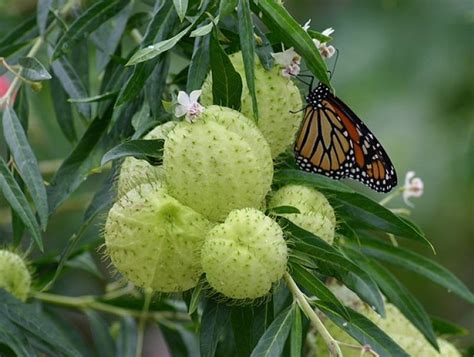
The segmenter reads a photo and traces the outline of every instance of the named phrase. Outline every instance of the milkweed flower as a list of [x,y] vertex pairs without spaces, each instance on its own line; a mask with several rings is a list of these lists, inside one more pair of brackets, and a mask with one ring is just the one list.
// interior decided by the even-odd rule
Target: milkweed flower
[[202,91],[200,90],[193,90],[189,95],[183,91],[179,91],[177,99],[178,104],[175,109],[175,113],[176,117],[181,117],[185,114],[187,119],[192,122],[204,111],[204,107],[197,101],[201,95]]
[[[313,39],[313,41],[320,53],[323,58],[327,59],[331,58],[334,54],[335,50],[334,46],[330,45],[328,46],[325,42],[321,42],[317,39]],[[325,36],[329,36],[336,31],[332,28],[327,28],[321,33]]]
[[415,177],[415,171],[407,171],[405,178],[405,183],[403,189],[403,199],[406,204],[411,207],[415,207],[410,201],[409,203],[409,198],[414,197],[421,197],[423,194],[424,184],[420,177]]
[[293,47],[288,49],[281,52],[275,53],[271,53],[272,57],[275,59],[275,63],[283,67],[284,67],[281,73],[283,77],[297,76],[300,72],[300,67],[301,57],[295,52]]
[[304,31],[308,31],[310,28],[311,19],[309,19],[302,27]]

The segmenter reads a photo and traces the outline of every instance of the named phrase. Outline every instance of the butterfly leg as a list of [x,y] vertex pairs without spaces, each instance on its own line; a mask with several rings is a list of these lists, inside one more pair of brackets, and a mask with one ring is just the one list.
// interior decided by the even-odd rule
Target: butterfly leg
[[[300,74],[296,76],[293,76],[300,81],[308,86],[310,90],[311,91],[313,87],[314,77],[315,76],[309,75]],[[310,78],[310,82],[305,81],[300,77],[309,78]]]
[[303,107],[302,109],[295,111],[290,110],[289,112],[292,114],[296,114],[301,112],[307,109],[308,106]]

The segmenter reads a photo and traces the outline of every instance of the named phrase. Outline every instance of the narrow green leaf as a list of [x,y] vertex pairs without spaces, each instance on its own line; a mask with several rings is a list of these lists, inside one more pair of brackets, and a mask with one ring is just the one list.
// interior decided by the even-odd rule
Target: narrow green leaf
[[406,238],[421,242],[432,247],[423,234],[417,227],[393,213],[388,209],[369,198],[355,191],[342,183],[320,175],[305,172],[295,169],[285,169],[276,173],[274,180],[278,185],[293,184],[300,184],[313,187],[323,192],[338,211],[338,217],[343,218],[349,225],[352,223],[356,226],[361,226],[382,231]]
[[146,47],[136,52],[127,63],[126,66],[135,65],[142,62],[148,61],[173,48],[177,44],[179,40],[187,34],[192,27],[192,25],[190,25],[176,35],[171,38]]
[[[170,35],[177,20],[176,12],[174,10],[173,3],[170,1],[164,1],[155,11],[153,17],[148,26],[141,46],[143,48],[157,41],[161,41]],[[122,89],[115,105],[118,106],[130,101],[136,97],[144,87],[145,83],[149,78],[155,67],[158,63],[158,58],[150,61],[136,65],[133,69],[133,73],[132,74]]]
[[191,315],[198,309],[199,305],[200,302],[203,295],[203,289],[205,284],[205,280],[202,276],[198,283],[194,288],[191,297],[188,310],[188,314]]
[[[20,42],[8,45],[9,44],[0,47],[0,52],[4,58],[12,57],[14,55],[19,55],[20,50],[21,51],[25,52],[27,47],[31,44],[31,41],[24,41]],[[0,68],[0,72],[1,74],[5,73],[6,69]]]
[[121,11],[126,6],[129,4],[129,0],[100,0],[97,1],[75,20],[69,28],[59,40],[52,55],[52,60],[56,60],[70,50],[80,41],[87,37],[91,32],[95,31],[98,27]]
[[433,329],[431,321],[427,313],[421,304],[393,274],[381,265],[375,261],[367,259],[364,255],[353,249],[345,249],[344,251],[366,271],[369,272],[389,301],[394,304],[407,319],[424,335],[427,340],[435,349],[439,349],[436,336]]
[[88,103],[99,102],[107,100],[115,97],[118,93],[119,92],[116,91],[112,92],[107,92],[99,95],[86,98],[75,98],[77,99],[70,98],[69,97],[68,102],[75,103]]
[[217,18],[214,21],[214,23],[207,21],[210,22],[206,24],[197,28],[191,32],[190,37],[198,37],[208,35],[212,30],[215,22],[217,25],[219,17],[215,17]]
[[399,247],[395,247],[388,243],[373,239],[364,239],[362,242],[362,251],[366,254],[382,261],[387,262],[420,275],[447,289],[448,291],[453,293],[464,299],[474,305],[474,294],[453,274],[448,270],[437,263],[421,255]]
[[9,331],[11,327],[15,328],[15,339],[19,339],[23,336],[28,336],[24,344],[35,346],[35,352],[27,356],[42,354],[50,356],[67,356],[76,357],[81,355],[70,343],[56,326],[51,321],[51,320],[34,305],[25,304],[13,297],[4,290],[0,288],[0,301],[3,301],[0,305],[0,340],[2,339],[1,335],[5,332]]
[[92,310],[86,310],[85,312],[89,320],[91,333],[94,343],[99,356],[108,357],[115,357],[115,344],[109,332],[109,328],[105,320],[96,312]]
[[65,266],[72,269],[76,269],[84,271],[101,280],[104,280],[104,276],[100,271],[92,256],[90,252],[86,251],[81,254],[75,256],[71,259],[66,262]]
[[29,120],[29,112],[30,114],[27,92],[27,86],[21,86],[17,93],[13,108],[18,117],[25,132],[28,130]]
[[313,274],[304,268],[296,264],[292,264],[291,275],[297,283],[310,293],[315,296],[321,300],[326,301],[332,303],[337,310],[338,314],[348,319],[349,317],[348,313],[345,307],[325,284]]
[[356,293],[359,297],[373,307],[375,311],[384,317],[384,306],[381,294],[376,284],[369,274],[362,269],[356,264],[345,257],[337,250],[326,242],[307,231],[295,225],[286,219],[280,218],[280,222],[285,232],[294,238],[293,249],[306,255],[310,258],[317,264],[318,268],[323,274],[335,277]]
[[52,78],[48,71],[46,69],[36,58],[32,57],[22,57],[18,61],[22,68],[21,71],[21,76],[29,80],[34,81],[41,81],[48,80]]
[[[167,87],[167,81],[171,60],[171,54],[172,53],[168,52],[159,57],[156,65],[145,85],[145,96],[147,100],[149,106],[154,120],[162,122],[164,119],[163,114],[164,107],[162,101],[157,99],[162,98],[163,93]],[[139,128],[143,130],[143,127]]]
[[[134,8],[134,3],[130,2],[127,6],[122,9],[114,18],[101,25],[90,37],[96,46],[96,67],[98,72],[101,72],[106,66],[114,55],[124,35],[125,30],[127,26],[127,23]],[[138,25],[136,28],[140,28]]]
[[339,194],[344,192],[349,193],[356,193],[356,191],[339,181],[333,180],[326,177],[322,175],[314,174],[305,172],[298,169],[283,169],[275,174],[275,178],[274,179],[275,183],[281,186],[289,184],[298,184],[310,186],[317,188],[319,190],[325,190],[329,192],[334,192]]
[[87,224],[93,220],[97,215],[108,210],[112,206],[114,199],[116,195],[116,185],[114,184],[116,180],[117,173],[116,173],[118,165],[113,165],[112,169],[104,180],[101,186],[94,196],[91,202],[87,208],[84,214],[83,220],[83,224]]
[[118,159],[126,157],[131,156],[138,159],[143,159],[155,164],[160,163],[162,159],[164,140],[133,140],[120,144],[107,152],[102,158],[101,165],[105,165],[107,162]]
[[290,339],[290,356],[295,357],[300,357],[302,354],[302,338],[303,340],[302,323],[301,311],[298,307],[295,310],[295,317],[291,328]]
[[277,207],[271,207],[269,210],[269,212],[276,215],[293,214],[297,214],[301,213],[299,209],[295,207],[291,206],[279,206]]
[[256,43],[255,51],[259,58],[260,62],[265,69],[269,70],[273,67],[274,61],[272,54],[274,52],[270,42],[263,31],[256,24],[254,30],[259,39]]
[[52,278],[42,287],[41,291],[46,291],[50,289],[54,284],[61,274],[69,258],[72,253],[85,232],[89,227],[93,220],[83,223],[78,232],[72,235],[69,239],[62,251],[59,260],[58,265],[54,274]]
[[120,331],[118,336],[116,340],[116,348],[115,346],[116,353],[116,357],[127,357],[132,356],[136,353],[137,339],[137,328],[136,324],[135,319],[129,316],[121,317],[120,326]]
[[258,342],[255,348],[252,352],[251,357],[261,357],[280,356],[283,350],[286,341],[290,332],[295,316],[296,305],[292,304],[284,310],[280,312],[278,316],[273,321]]
[[[30,16],[14,28],[3,37],[0,41],[0,48],[8,46],[22,42],[27,42],[33,38],[37,36],[36,20],[36,16]],[[4,58],[6,55],[4,52],[0,52]]]
[[256,95],[255,80],[255,48],[254,27],[250,7],[249,0],[239,0],[237,12],[238,14],[238,27],[240,36],[240,43],[244,66],[246,80],[246,84],[252,99],[252,106],[254,119],[258,122],[258,107]]
[[251,327],[253,322],[253,306],[233,306],[231,314],[231,319],[233,335],[238,356],[249,356],[255,346],[253,339],[253,332]]
[[61,82],[57,77],[53,77],[50,83],[51,88],[50,92],[53,97],[54,95],[54,100],[52,100],[54,112],[55,112],[56,120],[62,132],[68,141],[72,143],[77,141],[77,137],[76,130],[74,124],[74,119],[71,105],[68,101],[68,96],[62,86]]
[[346,332],[359,342],[362,345],[370,345],[372,349],[382,357],[386,356],[409,357],[409,354],[407,353],[384,332],[368,319],[362,315],[349,308],[346,308],[350,315],[350,319],[345,319],[343,316],[339,315],[334,307],[331,303],[323,301],[315,301],[314,304],[315,305],[340,328]]
[[188,93],[201,88],[203,83],[205,79],[209,68],[210,60],[210,40],[211,36],[209,33],[208,35],[201,37],[196,38],[195,40],[193,52],[189,68],[186,88]]
[[210,42],[210,61],[212,72],[212,84],[213,104],[220,105],[239,110],[241,105],[242,85],[242,80],[238,72],[234,68],[229,58],[219,43],[217,32],[215,29]]
[[221,0],[219,6],[219,13],[221,17],[224,17],[229,15],[233,12],[234,12],[237,6],[238,6],[238,1],[240,0]]
[[[79,76],[74,68],[67,59],[66,57],[53,61],[51,65],[53,72],[60,82],[63,88],[70,98],[76,99],[89,97],[86,87]],[[85,118],[91,118],[92,112],[91,107],[89,103],[75,103],[78,110]]]
[[308,67],[319,80],[330,87],[330,84],[326,65],[314,43],[308,33],[303,30],[301,26],[287,11],[277,0],[258,0],[257,5],[263,15],[262,20],[268,28],[272,31],[278,32],[284,42],[289,47],[294,47],[296,51],[304,58]]
[[173,0],[174,5],[179,18],[180,18],[181,23],[183,21],[186,15],[187,10],[188,6],[188,0]]
[[41,35],[43,35],[45,31],[47,23],[48,15],[53,2],[53,0],[38,0],[37,5],[37,22],[39,31]]
[[212,301],[213,300],[208,299],[204,308],[201,324],[200,339],[200,351],[202,357],[214,357],[219,339],[222,337],[225,330],[225,326],[229,323],[231,310],[226,305]]
[[4,136],[16,164],[18,171],[26,185],[35,205],[41,224],[42,229],[45,230],[48,222],[48,206],[46,190],[37,160],[30,146],[24,130],[16,114],[12,108],[6,108],[3,113],[3,124]]
[[172,356],[200,357],[199,350],[199,341],[197,341],[197,336],[188,330],[180,324],[176,323],[171,323],[167,322],[166,324],[162,322],[159,326],[165,338],[167,344],[170,350],[171,357]]
[[13,246],[17,247],[20,246],[24,234],[25,228],[25,224],[23,223],[21,219],[16,212],[12,209],[10,209],[11,213],[11,223],[13,234]]
[[469,331],[465,328],[452,323],[438,317],[431,316],[432,325],[437,334],[443,336],[465,336],[469,335]]
[[40,229],[38,224],[27,200],[20,188],[18,184],[15,180],[3,158],[0,157],[0,188],[3,195],[13,210],[17,213],[19,217],[31,233],[40,250],[43,250],[43,246]]
[[109,109],[104,115],[93,120],[74,149],[64,161],[54,176],[48,189],[49,209],[52,213],[86,178],[92,169],[98,166],[105,150],[99,143],[103,135],[107,128],[112,116],[112,111]]

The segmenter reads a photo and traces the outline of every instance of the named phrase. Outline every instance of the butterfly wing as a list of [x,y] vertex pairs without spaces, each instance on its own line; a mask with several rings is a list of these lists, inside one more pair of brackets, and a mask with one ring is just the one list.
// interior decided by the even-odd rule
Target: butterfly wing
[[394,167],[384,149],[375,137],[360,119],[339,99],[330,94],[315,106],[308,106],[298,138],[295,145],[296,159],[300,168],[304,170],[323,174],[334,179],[349,178],[358,180],[377,191],[388,192],[398,183]]

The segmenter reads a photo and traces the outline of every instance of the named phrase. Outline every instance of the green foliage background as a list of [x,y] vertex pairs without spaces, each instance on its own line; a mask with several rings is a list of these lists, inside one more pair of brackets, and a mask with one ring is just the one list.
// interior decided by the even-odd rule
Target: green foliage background
[[[451,270],[472,290],[474,286],[474,222],[474,148],[473,144],[474,126],[474,79],[472,30],[474,21],[474,8],[470,1],[336,1],[286,1],[290,12],[302,23],[311,17],[314,30],[321,31],[328,26],[336,29],[333,43],[341,52],[333,82],[338,94],[358,113],[376,134],[390,153],[401,180],[405,171],[413,170],[425,181],[425,194],[421,199],[413,200],[415,207],[411,218],[421,226],[439,253],[436,260]],[[37,93],[27,88],[30,105],[29,139],[38,158],[44,177],[49,180],[72,146],[63,136],[56,121],[48,88],[51,84],[45,81],[44,90]],[[45,239],[46,251],[59,253],[67,240],[81,227],[84,211],[100,184],[100,177],[92,177],[60,208],[49,224]],[[400,272],[402,279],[431,313],[454,321],[474,332],[474,312],[469,304],[438,287]],[[69,269],[56,283],[55,292],[59,294],[78,295],[102,293],[104,281],[93,274],[79,270]],[[0,37],[35,10],[35,2],[2,0],[0,15]],[[0,201],[0,237],[10,234],[10,210]],[[87,228],[83,240],[96,247],[99,243],[100,224]],[[80,73],[90,81],[90,94],[97,91],[97,72],[90,66],[89,70]],[[181,59],[175,55],[171,61],[171,72],[178,73],[183,67]],[[83,325],[85,321],[73,312],[68,317]],[[83,126],[77,125],[77,138],[84,132]],[[474,343],[472,336],[467,336],[465,346]],[[0,142],[1,154],[5,152],[5,144]],[[378,199],[382,197],[367,191],[368,195]],[[99,254],[94,254],[93,261],[100,262]],[[44,52],[39,58],[47,62]],[[94,64],[95,58],[91,54],[90,61]],[[421,247],[413,245],[415,251]],[[398,206],[403,207],[401,199]]]

